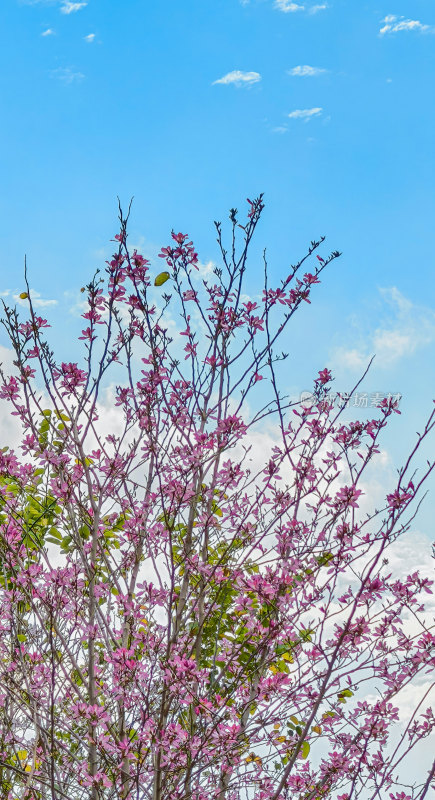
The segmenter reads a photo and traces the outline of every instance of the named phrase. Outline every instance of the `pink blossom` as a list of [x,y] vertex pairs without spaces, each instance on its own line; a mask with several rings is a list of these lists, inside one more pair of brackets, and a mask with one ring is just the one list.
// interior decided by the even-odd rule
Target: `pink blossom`
[[347,507],[358,508],[357,500],[363,493],[363,491],[358,489],[354,486],[345,486],[340,489],[336,494],[335,499],[335,503],[338,505]]
[[398,489],[392,493],[387,496],[387,502],[390,507],[394,509],[398,509],[412,499],[413,496],[411,492],[401,491]]
[[324,370],[319,371],[319,378],[316,380],[322,385],[324,385],[331,381],[332,377],[332,375],[331,371],[326,368],[322,369]]

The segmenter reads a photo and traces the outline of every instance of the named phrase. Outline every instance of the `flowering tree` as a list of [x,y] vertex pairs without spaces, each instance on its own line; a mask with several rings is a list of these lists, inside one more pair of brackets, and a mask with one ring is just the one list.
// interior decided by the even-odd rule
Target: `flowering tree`
[[[363,516],[359,509],[366,470],[378,451],[379,435],[398,405],[390,399],[381,400],[374,420],[343,422],[343,410],[330,402],[330,370],[319,371],[311,404],[292,404],[281,395],[276,374],[279,343],[295,311],[309,299],[322,271],[340,254],[315,255],[323,240],[312,242],[306,256],[272,289],[265,266],[263,297],[258,303],[243,294],[249,247],[263,207],[262,196],[250,203],[246,225],[239,224],[236,210],[230,211],[231,235],[227,251],[216,222],[222,262],[210,277],[198,279],[198,257],[187,235],[173,233],[171,245],[160,251],[166,269],[151,280],[148,260],[127,248],[127,218],[121,214],[115,255],[85,289],[84,364],[58,362],[43,335],[48,322],[35,314],[28,283],[22,298],[28,301],[29,317],[22,323],[15,309],[4,307],[4,323],[15,354],[15,374],[2,376],[0,393],[24,426],[20,456],[6,448],[0,454],[0,674],[0,784],[3,798],[27,800],[128,800],[254,800],[384,798],[422,800],[434,783],[434,763],[411,786],[403,782],[402,762],[434,728],[434,717],[425,697],[401,728],[395,699],[402,690],[435,665],[435,636],[423,616],[422,593],[431,591],[429,581],[414,573],[402,580],[387,572],[385,555],[416,514],[418,491],[434,465],[430,463],[417,480],[413,466],[418,447],[435,425],[433,412],[383,506]],[[277,438],[258,472],[249,467],[252,432],[267,418],[276,419]],[[115,429],[106,429],[104,392],[111,386],[118,414]],[[170,340],[168,313],[182,317],[183,330]],[[256,411],[247,416],[247,397]]]

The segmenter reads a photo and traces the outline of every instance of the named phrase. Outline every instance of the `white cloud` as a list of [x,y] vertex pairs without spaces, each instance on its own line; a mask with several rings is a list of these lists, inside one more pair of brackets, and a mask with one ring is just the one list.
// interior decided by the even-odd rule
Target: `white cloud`
[[296,76],[303,77],[308,76],[313,77],[327,72],[327,70],[323,68],[320,68],[307,65],[301,65],[291,68],[293,69],[288,70],[288,74],[292,76]]
[[373,345],[376,353],[380,360],[386,364],[391,364],[397,361],[404,356],[413,354],[417,347],[417,342],[413,336],[409,333],[396,330],[377,330],[373,338]]
[[305,9],[305,6],[301,5],[290,0],[275,0],[275,8],[286,13],[295,12],[300,11]]
[[272,131],[273,133],[282,134],[286,133],[288,130],[289,129],[285,126],[277,126],[272,129]]
[[315,107],[310,109],[296,109],[288,114],[289,119],[302,119],[307,122],[314,117],[318,116],[322,113],[323,109],[319,107]]
[[[307,11],[311,16],[329,7],[328,3],[323,3],[315,4],[309,7],[292,0],[274,0],[274,7],[279,10],[285,13],[290,13],[300,11]],[[242,6],[248,6],[251,0],[238,0]]]
[[[43,299],[40,293],[32,289],[30,291],[30,295],[32,302],[33,308],[40,308],[57,305],[58,300],[52,299]],[[14,293],[13,298],[14,302],[21,306],[28,307],[28,299],[21,299],[18,293]]]
[[200,279],[206,278],[213,274],[215,269],[217,265],[214,261],[210,260],[207,262],[198,262],[197,267],[198,265],[198,272],[192,272],[194,278],[196,273],[198,275],[202,278]]
[[393,366],[403,358],[411,356],[418,350],[435,340],[435,312],[431,309],[415,305],[405,297],[401,293],[396,287],[379,289],[380,294],[386,305],[393,309],[393,316],[388,318],[385,313],[385,321],[374,330],[363,345],[348,348],[340,347],[334,351],[334,362],[351,369],[358,371],[367,366],[370,357],[375,354],[374,367],[387,368]]
[[323,3],[321,4],[317,4],[309,8],[308,13],[312,15],[317,13],[320,11],[325,10],[329,7],[327,3]]
[[91,33],[83,37],[84,39],[87,43],[91,43],[94,42],[96,35],[95,33]]
[[64,291],[64,297],[66,302],[70,304],[68,309],[69,313],[75,317],[81,317],[88,309],[88,302],[85,295],[79,292],[69,291]]
[[238,87],[253,85],[261,80],[261,75],[257,72],[246,72],[239,70],[235,70],[228,73],[221,78],[214,81],[212,85],[219,84],[228,85],[232,84]]
[[347,349],[344,347],[339,347],[335,349],[333,358],[334,362],[339,363],[341,368],[357,371],[361,371],[366,368],[370,357],[366,352],[358,349],[359,348]]
[[69,67],[64,68],[57,68],[51,72],[52,76],[56,78],[66,84],[71,84],[75,82],[79,82],[85,78],[84,74]]
[[72,0],[63,0],[63,3],[60,9],[61,13],[68,15],[76,12],[87,6],[87,2],[72,2]]
[[60,5],[60,9],[61,13],[68,15],[80,10],[88,5],[88,0],[81,0],[77,2],[73,0],[19,0],[22,4],[31,6],[36,5],[45,5],[49,6],[54,5]]
[[407,19],[402,16],[388,15],[382,20],[383,25],[380,29],[379,34],[382,35],[389,34],[401,31],[413,31],[424,32],[430,30],[430,26],[426,24],[423,24],[418,20]]
[[55,34],[55,32],[53,29],[49,28],[47,29],[41,33],[42,38],[43,37],[47,37]]

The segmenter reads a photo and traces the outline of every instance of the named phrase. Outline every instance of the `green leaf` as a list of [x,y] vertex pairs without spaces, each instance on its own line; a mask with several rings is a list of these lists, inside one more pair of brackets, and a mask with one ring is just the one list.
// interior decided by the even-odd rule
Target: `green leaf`
[[71,674],[71,678],[73,679],[77,686],[81,686],[83,683],[83,682],[78,671],[79,670],[74,669]]
[[319,566],[323,566],[329,563],[330,560],[333,559],[333,554],[330,552],[325,551],[321,556],[317,556],[316,559]]
[[310,745],[308,741],[304,741],[302,745],[301,750],[302,758],[305,759],[307,758],[310,752]]
[[344,698],[349,698],[353,696],[353,692],[352,691],[348,689],[344,689],[337,694],[338,702],[342,704],[346,704],[346,699]]
[[164,284],[167,280],[169,280],[170,276],[169,272],[165,271],[159,274],[155,279],[154,284],[156,286],[160,286]]
[[72,538],[71,536],[67,536],[62,539],[61,546],[63,550],[66,550],[66,552],[69,552],[71,543],[72,542]]
[[61,412],[57,411],[55,412],[57,417],[57,418],[62,420],[65,421],[70,421],[70,418],[65,414]]

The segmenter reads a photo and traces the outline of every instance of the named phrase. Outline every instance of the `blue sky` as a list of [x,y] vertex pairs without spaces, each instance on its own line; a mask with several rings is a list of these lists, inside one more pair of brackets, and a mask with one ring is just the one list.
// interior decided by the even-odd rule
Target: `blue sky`
[[311,239],[326,234],[325,253],[334,248],[344,251],[292,328],[288,348],[292,356],[282,372],[283,386],[294,393],[310,388],[313,375],[326,364],[335,370],[337,390],[351,386],[374,351],[378,356],[366,384],[367,391],[401,392],[403,412],[387,442],[394,457],[404,455],[421,425],[434,393],[435,315],[433,221],[435,217],[434,164],[435,7],[432,0],[382,0],[378,2],[290,0],[145,0],[82,0],[8,0],[3,3],[1,69],[2,126],[0,131],[2,159],[0,289],[9,299],[20,291],[23,260],[26,252],[32,285],[53,321],[61,358],[73,357],[73,333],[79,329],[79,289],[110,252],[109,242],[117,228],[117,194],[125,206],[134,194],[131,237],[152,259],[172,228],[191,234],[204,262],[218,258],[212,220],[226,220],[229,207],[245,208],[245,198],[265,191],[266,208],[254,248],[247,288],[256,293],[262,247],[267,247],[271,282],[278,283],[289,263],[297,260]]

